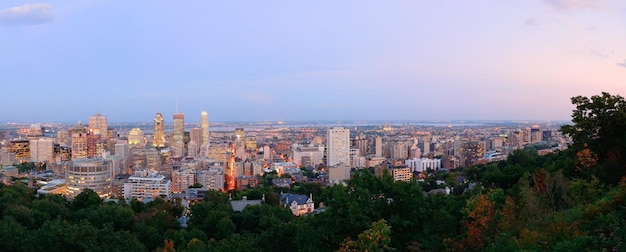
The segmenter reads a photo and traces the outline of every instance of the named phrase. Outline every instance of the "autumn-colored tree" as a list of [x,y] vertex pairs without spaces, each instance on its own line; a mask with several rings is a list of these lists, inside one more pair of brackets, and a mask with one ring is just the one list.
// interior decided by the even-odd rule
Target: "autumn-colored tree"
[[468,200],[466,209],[467,213],[467,220],[463,223],[464,235],[458,242],[453,245],[456,251],[480,251],[487,243],[492,229],[495,211],[495,204],[489,200],[488,195],[482,194],[474,197]]
[[174,252],[176,251],[174,247],[174,242],[168,239],[165,239],[164,242],[164,246],[163,248],[159,247],[157,250],[157,252]]

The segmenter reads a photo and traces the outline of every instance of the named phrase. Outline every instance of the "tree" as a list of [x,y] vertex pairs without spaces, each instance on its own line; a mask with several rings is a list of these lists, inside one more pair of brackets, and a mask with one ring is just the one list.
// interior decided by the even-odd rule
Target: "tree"
[[101,204],[102,200],[96,192],[91,189],[87,188],[85,188],[82,192],[77,195],[71,203],[71,209],[75,211],[80,209],[87,208],[91,206],[97,206]]
[[571,148],[575,154],[588,148],[587,154],[593,155],[597,155],[598,167],[597,175],[604,181],[613,185],[617,184],[622,176],[626,175],[626,162],[624,162],[626,151],[626,101],[624,97],[603,92],[602,95],[597,95],[588,97],[579,96],[571,98],[572,103],[576,106],[572,114],[572,119],[573,125],[568,125],[562,126],[561,131],[572,138],[573,142]]
[[349,237],[342,243],[339,251],[390,251],[392,250],[390,246],[391,238],[391,228],[384,219],[380,220],[372,223],[372,227],[369,229],[364,231],[358,235],[358,239],[354,241]]

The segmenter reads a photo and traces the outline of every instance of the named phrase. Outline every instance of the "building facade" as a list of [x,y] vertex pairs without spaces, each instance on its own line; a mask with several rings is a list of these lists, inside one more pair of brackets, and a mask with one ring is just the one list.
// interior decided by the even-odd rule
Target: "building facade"
[[172,187],[171,180],[164,178],[166,177],[155,172],[150,172],[146,170],[142,171],[137,171],[134,176],[130,176],[124,184],[123,189],[123,197],[127,200],[137,199],[141,201],[148,199],[161,198],[169,201],[172,197]]
[[327,166],[334,166],[340,163],[348,165],[350,164],[350,130],[342,127],[335,127],[328,129],[327,134]]
[[85,189],[88,188],[96,192],[101,198],[105,198],[111,196],[111,190],[113,174],[113,168],[111,161],[102,159],[75,159],[67,166],[65,174],[67,186],[67,194],[68,198],[73,198],[79,194]]
[[208,114],[206,111],[202,111],[201,114],[201,129],[202,139],[200,143],[198,144],[203,145],[209,145],[210,141],[209,122]]
[[180,113],[175,113],[173,116],[173,128],[174,126],[173,132],[172,143],[176,143],[181,142],[181,144],[184,140],[184,114]]
[[164,147],[165,145],[165,138],[164,123],[164,119],[161,113],[157,113],[155,116],[154,121],[153,143],[152,143],[154,147]]

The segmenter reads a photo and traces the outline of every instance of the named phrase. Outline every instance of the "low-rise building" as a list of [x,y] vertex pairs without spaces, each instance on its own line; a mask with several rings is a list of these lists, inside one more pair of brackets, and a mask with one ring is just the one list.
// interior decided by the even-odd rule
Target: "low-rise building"
[[162,198],[166,200],[170,200],[172,196],[172,185],[171,180],[167,179],[162,175],[155,172],[150,172],[145,170],[135,172],[135,175],[129,177],[126,183],[124,183],[124,190],[123,197],[128,200],[136,199],[142,201],[147,199]]
[[281,206],[287,207],[291,210],[293,215],[300,216],[308,213],[312,213],[314,210],[314,203],[312,199],[312,194],[308,198],[306,195],[286,193],[281,193]]

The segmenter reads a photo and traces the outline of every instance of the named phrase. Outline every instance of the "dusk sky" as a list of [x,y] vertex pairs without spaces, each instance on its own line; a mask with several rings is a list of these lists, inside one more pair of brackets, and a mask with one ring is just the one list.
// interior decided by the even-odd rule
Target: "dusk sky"
[[186,121],[199,122],[201,108],[209,112],[210,121],[343,120],[568,120],[573,108],[569,98],[578,95],[591,96],[604,91],[626,96],[626,0],[582,0],[386,1],[349,0],[283,1],[58,1],[32,2],[2,0],[0,6],[0,122],[85,122],[90,115],[101,112],[111,122],[151,122],[156,112],[161,112],[170,124],[178,102],[178,112],[185,113]]

